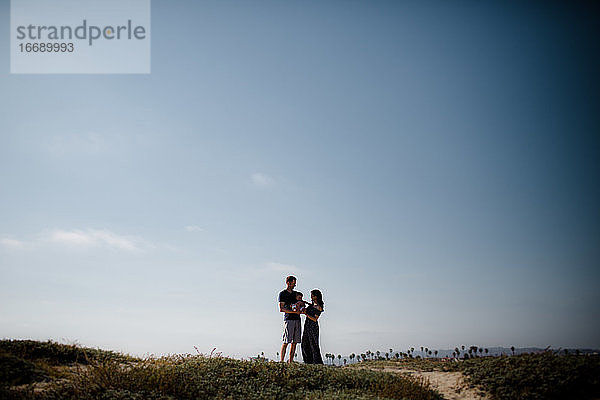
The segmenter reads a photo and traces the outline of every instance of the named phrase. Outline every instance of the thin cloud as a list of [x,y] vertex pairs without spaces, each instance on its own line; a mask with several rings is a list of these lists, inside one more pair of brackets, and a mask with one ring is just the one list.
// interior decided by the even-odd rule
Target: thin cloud
[[102,135],[95,132],[82,132],[80,133],[65,134],[54,136],[47,147],[49,152],[57,156],[61,156],[71,154],[83,154],[88,155],[97,154],[105,151],[108,147],[107,141],[105,135]]
[[256,186],[263,187],[267,187],[272,186],[276,183],[275,182],[273,178],[265,174],[257,172],[251,175],[251,179],[252,183]]
[[294,273],[298,274],[303,272],[300,268],[294,265],[274,262],[269,262],[265,264],[266,268],[265,269],[269,271],[276,272],[290,273]]
[[93,237],[87,233],[78,230],[72,231],[55,230],[49,233],[48,239],[52,242],[65,245],[79,247],[86,247],[94,245],[97,241]]
[[258,265],[246,266],[242,268],[233,269],[229,271],[232,277],[239,279],[270,279],[275,276],[299,275],[298,276],[305,274],[306,270],[302,269],[295,265],[276,262],[267,262]]
[[189,226],[185,226],[185,230],[189,232],[206,232],[206,230],[199,226],[195,225],[187,225]]
[[1,239],[0,240],[0,244],[4,247],[15,249],[22,248],[25,244],[26,243],[15,239],[7,238],[3,238]]
[[72,230],[68,231],[59,229],[48,232],[46,236],[46,240],[52,243],[58,244],[69,247],[78,248],[104,247],[127,251],[142,251],[142,241],[138,238],[130,236],[119,235],[107,230],[97,230],[93,229],[81,230]]

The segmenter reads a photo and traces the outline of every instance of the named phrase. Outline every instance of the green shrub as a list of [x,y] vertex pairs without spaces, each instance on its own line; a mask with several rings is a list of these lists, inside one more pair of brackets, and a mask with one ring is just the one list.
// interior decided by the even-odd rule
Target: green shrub
[[13,355],[0,353],[0,386],[10,386],[21,385],[44,380],[48,378],[46,374],[33,363],[19,358]]
[[573,398],[582,399],[600,395],[600,357],[596,355],[586,356],[569,355],[559,356],[547,352],[540,354],[527,354],[515,356],[487,357],[468,360],[462,363],[462,369],[467,376],[467,382],[485,389],[494,399],[545,400]]
[[123,355],[115,352],[96,349],[86,348],[76,345],[70,345],[60,344],[52,341],[42,342],[30,340],[0,340],[0,353],[4,353],[11,354],[19,358],[26,360],[37,360],[41,359],[46,360],[49,364],[60,365],[75,363],[87,364],[91,361],[98,361],[108,359],[123,361],[135,360],[133,357]]

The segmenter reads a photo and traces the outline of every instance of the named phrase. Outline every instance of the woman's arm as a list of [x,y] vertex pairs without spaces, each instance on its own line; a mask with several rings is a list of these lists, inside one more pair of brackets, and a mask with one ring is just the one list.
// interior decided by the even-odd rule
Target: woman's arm
[[306,317],[315,322],[317,322],[317,321],[319,317],[318,315],[312,316],[306,313],[305,312],[306,316]]

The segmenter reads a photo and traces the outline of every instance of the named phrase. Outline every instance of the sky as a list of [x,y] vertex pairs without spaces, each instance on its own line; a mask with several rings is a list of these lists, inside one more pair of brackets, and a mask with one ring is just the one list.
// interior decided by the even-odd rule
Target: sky
[[10,74],[10,2],[0,0],[0,211],[0,338],[55,340],[138,355],[209,352],[214,348],[230,357],[248,357],[262,352],[273,359],[281,344],[282,318],[276,301],[287,274],[298,276],[298,290],[307,295],[314,287],[322,290],[326,309],[320,319],[322,353],[344,354],[424,346],[448,350],[460,345],[600,348],[600,179],[598,10],[577,2],[377,1],[152,1],[151,74]]

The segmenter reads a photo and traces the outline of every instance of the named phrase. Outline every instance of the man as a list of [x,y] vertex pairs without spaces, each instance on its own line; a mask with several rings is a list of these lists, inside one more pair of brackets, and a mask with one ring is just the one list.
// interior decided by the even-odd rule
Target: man
[[301,321],[299,311],[292,310],[292,304],[296,303],[296,293],[293,289],[295,288],[297,280],[294,276],[288,276],[286,279],[286,284],[287,288],[279,293],[279,297],[278,299],[280,312],[284,312],[284,322],[283,341],[280,354],[281,362],[284,362],[286,349],[288,344],[290,344],[289,361],[292,364],[297,344],[301,342]]

